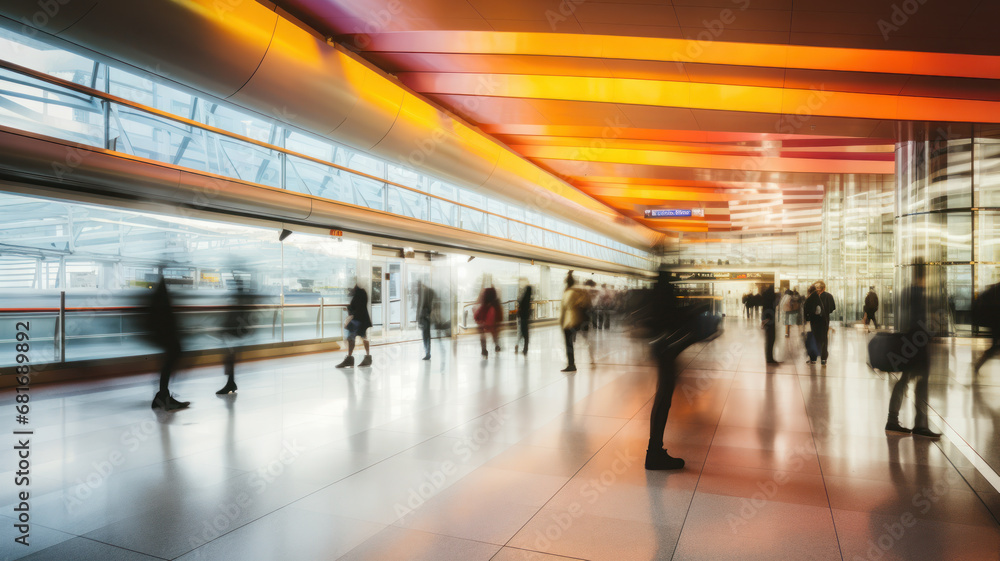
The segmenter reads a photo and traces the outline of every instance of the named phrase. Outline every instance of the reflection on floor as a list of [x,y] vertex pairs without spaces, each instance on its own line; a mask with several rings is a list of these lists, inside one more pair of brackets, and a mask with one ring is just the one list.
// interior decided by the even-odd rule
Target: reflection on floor
[[[537,331],[528,357],[514,355],[509,335],[502,352],[482,362],[476,339],[437,342],[432,360],[424,363],[419,343],[377,347],[372,369],[335,370],[343,353],[247,363],[238,369],[239,395],[217,399],[221,368],[180,373],[171,389],[193,407],[170,415],[150,411],[153,377],[33,388],[30,548],[6,539],[0,547],[2,559],[103,560],[377,560],[742,559],[937,560],[998,559],[1000,527],[986,505],[991,487],[951,442],[887,436],[882,429],[892,380],[864,368],[863,334],[840,328],[832,340],[833,355],[828,367],[805,365],[798,336],[789,337],[785,364],[765,369],[761,331],[740,319],[730,319],[723,337],[687,351],[666,435],[666,447],[689,462],[681,472],[645,472],[642,464],[655,374],[641,344],[612,332],[595,336],[595,366],[586,366],[586,351],[578,351],[579,373],[564,376],[561,336],[554,328]],[[979,379],[985,386],[972,393],[967,374],[936,375],[931,404],[969,444],[996,452],[999,365]],[[14,486],[2,487],[4,525],[13,524]],[[10,445],[0,452],[5,469],[17,465]],[[951,353],[956,365],[969,360],[960,349]],[[903,423],[912,420],[912,405],[907,404]]]

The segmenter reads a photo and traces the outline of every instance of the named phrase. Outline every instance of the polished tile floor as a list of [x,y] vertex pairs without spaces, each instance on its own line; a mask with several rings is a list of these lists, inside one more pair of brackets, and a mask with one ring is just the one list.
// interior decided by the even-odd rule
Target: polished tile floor
[[[224,382],[219,367],[178,373],[171,390],[193,404],[189,410],[159,415],[148,408],[155,382],[152,375],[32,388],[31,547],[14,544],[12,531],[0,546],[1,559],[102,560],[496,560],[628,559],[723,560],[979,560],[1000,558],[1000,527],[990,508],[1000,513],[988,469],[998,456],[997,413],[1000,409],[1000,360],[974,382],[967,367],[973,348],[956,343],[938,352],[948,362],[934,375],[931,394],[935,425],[949,432],[940,442],[886,435],[882,429],[892,378],[864,367],[864,334],[850,327],[836,330],[828,367],[805,365],[798,335],[786,339],[785,363],[770,369],[764,364],[762,332],[743,319],[730,318],[724,336],[686,351],[664,444],[688,462],[683,472],[646,472],[642,466],[655,373],[642,344],[612,331],[595,336],[593,366],[585,350],[578,350],[579,373],[564,375],[561,335],[553,328],[538,330],[526,359],[509,348],[483,362],[475,338],[436,342],[432,360],[424,363],[419,343],[376,347],[373,368],[334,369],[343,352],[247,363],[238,368],[239,395],[219,398],[212,393]],[[14,524],[13,449],[2,449],[2,517],[7,528]],[[912,419],[912,404],[907,402],[904,423]]]

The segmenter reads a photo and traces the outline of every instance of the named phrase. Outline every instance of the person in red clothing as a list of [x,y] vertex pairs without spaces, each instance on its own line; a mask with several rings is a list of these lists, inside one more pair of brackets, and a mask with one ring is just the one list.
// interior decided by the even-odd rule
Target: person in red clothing
[[495,288],[491,286],[483,289],[479,299],[474,318],[480,330],[481,340],[481,351],[483,358],[488,358],[488,353],[486,339],[486,334],[491,333],[493,341],[495,353],[501,350],[498,339],[498,329],[502,313],[501,306]]

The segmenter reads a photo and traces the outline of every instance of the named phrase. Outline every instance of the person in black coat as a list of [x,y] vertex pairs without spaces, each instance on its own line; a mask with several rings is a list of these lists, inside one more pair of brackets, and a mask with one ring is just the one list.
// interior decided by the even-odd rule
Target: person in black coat
[[518,317],[518,342],[523,341],[523,346],[515,345],[515,353],[519,350],[526,356],[528,352],[529,340],[529,325],[531,318],[531,312],[533,288],[530,284],[526,284],[523,289],[518,299],[517,315]]
[[340,368],[354,367],[353,355],[356,337],[361,336],[365,350],[365,358],[357,365],[362,367],[372,365],[369,342],[367,336],[367,330],[371,327],[372,323],[368,309],[368,296],[366,291],[357,284],[349,292],[352,297],[347,309],[349,319],[346,324],[348,347],[348,356],[335,367]]
[[683,459],[670,456],[663,446],[664,434],[678,373],[676,361],[679,354],[692,344],[713,336],[718,332],[718,319],[708,314],[709,306],[702,304],[684,307],[679,306],[667,274],[661,272],[657,285],[649,294],[640,309],[639,324],[654,336],[652,346],[657,362],[657,384],[650,417],[650,432],[644,467],[648,470],[667,470],[682,469],[685,464]]
[[875,316],[879,306],[879,300],[874,286],[870,286],[870,290],[865,299],[863,307],[864,319],[864,324],[866,328],[871,320],[877,330],[879,328],[877,320]]
[[161,275],[147,302],[146,329],[150,342],[162,350],[162,360],[158,391],[154,397],[151,407],[169,411],[187,408],[191,403],[179,401],[171,396],[168,388],[169,380],[182,354],[181,340],[178,323],[174,312],[172,300],[164,278]]
[[[820,351],[821,363],[825,365],[828,358],[828,338],[831,313],[836,309],[835,301],[832,295],[825,291],[826,286],[823,281],[817,281],[814,285],[816,291],[805,300],[804,308],[805,320],[809,322]],[[811,357],[809,363],[815,363],[815,358]]]
[[433,290],[418,280],[417,287],[417,307],[416,312],[418,325],[421,331],[425,352],[424,360],[430,360],[432,312],[436,296]]
[[765,356],[767,364],[775,364],[779,363],[773,358],[773,352],[776,336],[776,322],[777,318],[776,309],[776,300],[773,285],[768,284],[760,297],[762,308],[762,324],[765,334]]

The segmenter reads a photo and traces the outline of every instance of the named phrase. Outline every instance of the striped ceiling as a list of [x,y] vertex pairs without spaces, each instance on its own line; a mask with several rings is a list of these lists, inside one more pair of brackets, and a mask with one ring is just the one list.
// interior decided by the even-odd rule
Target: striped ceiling
[[[894,141],[900,122],[1000,122],[1000,47],[989,24],[1000,16],[1000,3],[971,0],[902,3],[886,0],[603,0],[281,0],[277,4],[306,25],[356,51],[406,85],[500,140],[513,150],[623,214],[666,233],[723,232],[763,234],[818,228],[825,187],[842,175],[888,176],[894,172]],[[646,219],[643,211],[662,208],[704,210],[689,218]]]

